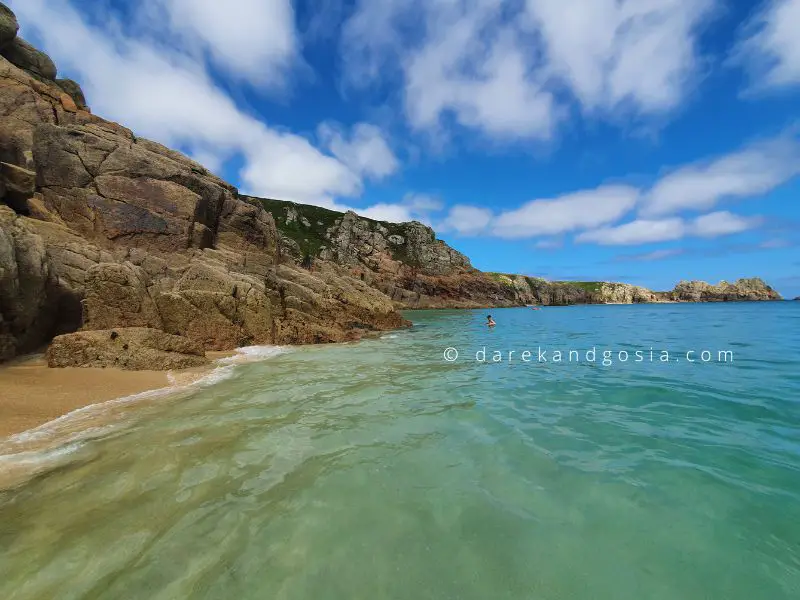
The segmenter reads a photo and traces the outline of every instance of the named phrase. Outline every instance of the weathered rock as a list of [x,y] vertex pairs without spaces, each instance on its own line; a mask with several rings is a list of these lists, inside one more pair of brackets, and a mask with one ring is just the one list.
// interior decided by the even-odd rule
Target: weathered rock
[[47,80],[55,80],[57,75],[57,70],[55,65],[48,55],[35,48],[30,44],[21,38],[15,37],[13,40],[0,50],[0,54],[13,64],[24,70]]
[[7,207],[0,206],[0,361],[9,359],[19,354],[33,351],[48,341],[53,332],[58,315],[58,296],[55,277],[42,238],[26,228],[23,220]]
[[19,25],[13,12],[4,4],[0,2],[0,50],[1,50],[14,40],[19,29]]
[[88,329],[109,329],[123,324],[128,327],[162,328],[161,318],[147,288],[147,276],[141,268],[129,263],[99,263],[88,268],[84,282],[85,294],[83,302],[83,328]]
[[48,365],[55,368],[73,367],[84,368],[103,368],[108,367],[129,370],[170,370],[201,366],[209,363],[202,347],[186,338],[170,335],[159,330],[146,328],[121,328],[110,330],[85,331],[59,336],[53,340],[46,353]]
[[18,213],[23,214],[29,214],[30,210],[28,204],[28,200],[34,195],[36,188],[36,174],[33,172],[18,166],[3,162],[0,162],[0,184],[2,184],[2,189],[0,195],[0,201],[4,202]]
[[85,96],[81,87],[78,83],[71,79],[56,79],[55,83],[71,98],[78,109],[87,109],[87,104]]
[[697,281],[681,281],[668,296],[672,300],[677,301],[700,302],[754,301],[777,300],[782,299],[780,294],[759,278],[744,278],[732,283],[723,281],[716,285],[711,285],[705,282]]

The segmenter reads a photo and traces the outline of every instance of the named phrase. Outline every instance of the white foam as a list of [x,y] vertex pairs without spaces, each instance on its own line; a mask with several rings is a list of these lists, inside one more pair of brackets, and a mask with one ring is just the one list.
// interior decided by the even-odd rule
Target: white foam
[[219,364],[238,364],[250,362],[254,362],[268,359],[284,353],[288,352],[289,348],[281,346],[251,346],[247,347],[237,348],[235,356],[220,359]]
[[[189,383],[181,384],[179,378],[171,371],[167,373],[167,378],[171,385],[167,387],[151,390],[98,403],[79,408],[33,429],[13,435],[5,440],[0,440],[0,463],[23,456],[27,456],[26,462],[49,462],[55,457],[60,456],[59,452],[72,453],[75,449],[74,442],[93,437],[98,437],[113,428],[114,424],[98,427],[82,428],[63,439],[57,440],[57,433],[68,426],[79,425],[82,419],[88,420],[117,406],[143,400],[161,397],[196,388],[205,388],[230,378],[234,375],[236,365],[262,361],[289,351],[289,348],[278,346],[252,346],[237,349],[235,355],[214,361],[217,366],[207,374]],[[24,449],[29,445],[51,439],[59,446],[42,448],[32,451]]]

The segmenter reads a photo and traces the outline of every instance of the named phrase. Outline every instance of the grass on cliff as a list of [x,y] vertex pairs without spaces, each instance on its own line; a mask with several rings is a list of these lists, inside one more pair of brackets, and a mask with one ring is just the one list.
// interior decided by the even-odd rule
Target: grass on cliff
[[[316,206],[296,204],[288,201],[250,197],[250,201],[261,204],[267,211],[271,213],[280,232],[298,244],[302,253],[312,257],[318,256],[321,248],[327,244],[326,232],[341,217],[343,213]],[[287,216],[289,207],[294,208],[299,218],[289,222]],[[302,222],[302,218],[306,219],[310,225],[307,226]]]
[[566,285],[576,287],[588,292],[592,293],[596,293],[600,291],[604,282],[590,281],[557,281],[556,283],[562,285]]
[[[327,232],[345,213],[315,206],[300,204],[282,200],[248,197],[249,201],[261,204],[273,217],[280,232],[298,244],[304,254],[314,257],[318,256],[322,247],[328,245]],[[379,221],[358,215],[359,218],[371,224],[374,230],[380,225],[388,231],[388,236],[399,235],[405,239],[407,235],[405,224],[401,224]],[[393,258],[414,267],[418,260],[410,254],[408,244],[390,246]],[[291,222],[287,221],[287,208],[293,208],[299,217]],[[309,222],[307,227],[302,221],[303,217]]]

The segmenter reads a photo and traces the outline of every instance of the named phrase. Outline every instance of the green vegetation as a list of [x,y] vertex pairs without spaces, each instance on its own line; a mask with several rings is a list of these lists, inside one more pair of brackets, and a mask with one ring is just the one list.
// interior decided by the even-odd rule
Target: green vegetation
[[[281,200],[250,197],[246,197],[246,201],[259,204],[272,214],[278,229],[283,235],[297,243],[304,257],[317,257],[322,247],[328,245],[328,232],[335,222],[343,217],[344,213],[320,207],[295,203]],[[419,266],[419,259],[411,253],[407,243],[400,245],[391,245],[390,250],[394,259],[413,267]],[[370,224],[373,229],[381,226],[388,232],[388,236],[397,235],[407,239],[407,225],[375,220],[359,216],[363,220]],[[287,218],[293,208],[298,218],[290,220]]]
[[596,293],[600,291],[604,282],[595,282],[573,281],[557,281],[556,283],[561,285],[565,285],[572,286],[579,288],[587,292]]
[[[321,248],[327,244],[327,231],[338,219],[342,217],[343,213],[315,206],[298,204],[279,200],[248,197],[248,201],[261,204],[265,209],[272,214],[278,229],[281,233],[298,244],[303,255],[313,257],[318,256]],[[296,219],[289,221],[288,216],[291,211],[293,208],[297,215]],[[308,222],[308,226],[304,224],[303,219]]]

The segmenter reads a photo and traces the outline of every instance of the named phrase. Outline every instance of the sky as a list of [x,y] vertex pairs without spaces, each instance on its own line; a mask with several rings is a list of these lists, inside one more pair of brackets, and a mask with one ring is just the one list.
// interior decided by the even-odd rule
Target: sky
[[422,220],[482,270],[519,273],[559,280],[615,280],[663,290],[683,279],[718,281],[759,275],[789,298],[800,294],[800,0],[186,0],[11,0],[25,38],[51,54],[62,76],[79,81],[95,114],[123,123],[137,133],[183,151],[248,194],[319,205],[391,221]]

